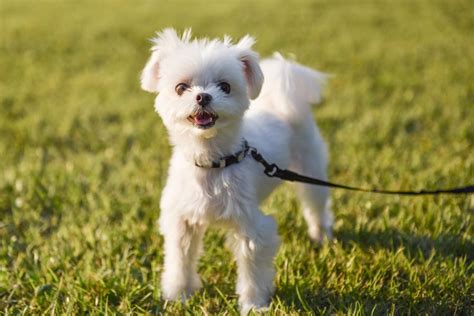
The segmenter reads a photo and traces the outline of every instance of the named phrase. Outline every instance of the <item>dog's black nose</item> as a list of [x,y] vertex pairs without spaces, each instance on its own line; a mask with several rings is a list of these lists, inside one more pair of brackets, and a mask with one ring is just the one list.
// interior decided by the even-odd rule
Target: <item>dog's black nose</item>
[[211,102],[212,98],[212,96],[210,94],[206,93],[199,93],[196,97],[197,103],[202,106],[206,106],[207,105]]

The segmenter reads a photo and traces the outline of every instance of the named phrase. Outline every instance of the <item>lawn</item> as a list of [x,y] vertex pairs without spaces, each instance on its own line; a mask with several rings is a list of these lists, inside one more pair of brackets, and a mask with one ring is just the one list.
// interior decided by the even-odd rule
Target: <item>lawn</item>
[[[157,232],[160,192],[164,184],[170,149],[164,127],[153,109],[153,96],[140,90],[138,76],[149,55],[149,38],[165,26],[192,27],[197,36],[241,36],[249,32],[258,38],[256,49],[264,56],[276,51],[294,55],[302,63],[332,74],[324,101],[313,113],[330,148],[330,179],[342,183],[398,189],[433,189],[474,183],[474,4],[467,1],[197,1],[65,1],[1,0],[0,11],[0,314],[238,314],[234,290],[236,267],[230,252],[224,247],[224,232],[212,230],[206,234],[205,252],[199,265],[205,288],[184,304],[161,301],[159,279],[163,261],[162,238]],[[269,314],[413,314],[472,315],[474,286],[474,197],[464,196],[413,197],[385,196],[336,190],[332,191],[336,241],[317,248],[310,243],[298,203],[290,185],[283,186],[264,203],[263,210],[277,218],[282,242],[275,264],[277,268],[276,289]]]

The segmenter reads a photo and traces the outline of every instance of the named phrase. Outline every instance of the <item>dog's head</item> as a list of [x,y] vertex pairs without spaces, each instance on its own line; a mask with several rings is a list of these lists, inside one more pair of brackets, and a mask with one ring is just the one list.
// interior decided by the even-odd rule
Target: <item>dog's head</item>
[[219,130],[240,120],[249,105],[249,100],[257,97],[260,92],[263,82],[263,75],[259,66],[258,54],[251,50],[254,40],[251,36],[244,36],[238,43],[233,44],[228,36],[222,40],[192,39],[190,30],[185,31],[180,38],[174,29],[166,29],[156,35],[153,41],[152,54],[141,75],[141,85],[144,90],[158,94],[155,103],[156,110],[161,116],[166,127],[172,132],[190,134],[207,138],[215,136]]

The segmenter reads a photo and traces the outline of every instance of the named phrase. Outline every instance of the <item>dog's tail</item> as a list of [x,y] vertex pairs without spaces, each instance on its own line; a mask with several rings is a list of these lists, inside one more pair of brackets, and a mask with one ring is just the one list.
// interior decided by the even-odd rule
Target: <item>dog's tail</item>
[[294,61],[285,59],[281,54],[275,53],[272,57],[261,61],[260,65],[264,75],[265,80],[260,94],[255,103],[260,107],[265,107],[280,116],[284,117],[292,124],[298,124],[308,118],[312,118],[311,111],[311,106],[320,102],[322,97],[322,92],[328,75],[317,71],[299,64]]

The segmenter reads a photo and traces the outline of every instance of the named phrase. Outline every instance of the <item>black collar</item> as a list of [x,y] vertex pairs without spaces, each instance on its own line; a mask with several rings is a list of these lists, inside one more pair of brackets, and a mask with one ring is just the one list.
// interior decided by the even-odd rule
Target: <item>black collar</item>
[[223,157],[216,161],[213,161],[211,164],[207,165],[203,165],[196,162],[195,163],[196,167],[207,168],[224,168],[229,166],[240,162],[246,157],[250,150],[250,148],[246,140],[243,140],[242,149],[234,154]]

